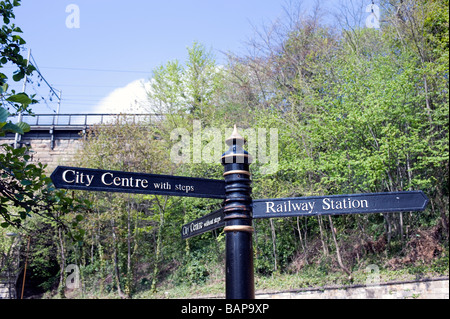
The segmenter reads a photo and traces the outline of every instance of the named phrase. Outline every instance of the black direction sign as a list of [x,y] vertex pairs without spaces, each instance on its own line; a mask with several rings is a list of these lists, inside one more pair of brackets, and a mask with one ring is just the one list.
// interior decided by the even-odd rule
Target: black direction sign
[[195,220],[183,226],[181,231],[182,239],[185,239],[199,235],[208,231],[211,231],[218,228],[225,226],[224,213],[223,207],[220,209],[202,217]]
[[414,211],[420,211],[424,210],[429,200],[422,191],[403,191],[399,192],[377,193],[338,195],[291,198],[266,199],[253,200],[253,218],[269,218],[299,216],[332,215],[362,213],[378,213],[391,212]]
[[149,194],[163,195],[196,197],[225,199],[225,182],[221,180],[175,176],[127,172],[84,168],[72,167],[58,166],[50,176],[56,188],[72,189],[77,190],[115,192]]

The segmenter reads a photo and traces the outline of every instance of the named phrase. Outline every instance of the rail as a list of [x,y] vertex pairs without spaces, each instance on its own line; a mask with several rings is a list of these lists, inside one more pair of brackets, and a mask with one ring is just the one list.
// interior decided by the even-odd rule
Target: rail
[[[28,123],[31,127],[50,126],[55,127],[62,126],[66,127],[75,126],[77,127],[82,126],[86,127],[92,125],[111,124],[115,122],[119,119],[122,121],[132,121],[133,123],[146,122],[162,119],[163,115],[159,114],[104,114],[90,113],[88,114],[46,114],[22,115],[22,122]],[[17,115],[10,118],[13,123],[17,123],[19,120],[19,116]]]

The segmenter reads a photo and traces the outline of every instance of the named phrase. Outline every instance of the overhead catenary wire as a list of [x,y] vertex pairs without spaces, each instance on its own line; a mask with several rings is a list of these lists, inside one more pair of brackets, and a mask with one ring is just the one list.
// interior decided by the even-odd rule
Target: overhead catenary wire
[[[69,91],[73,88],[87,88],[91,89],[102,88],[118,89],[118,85],[110,85],[92,84],[94,85],[76,83],[72,84],[68,83],[59,85],[51,83],[44,74],[45,74],[47,70],[65,70],[77,72],[79,71],[87,73],[92,72],[112,72],[136,74],[148,74],[152,72],[138,70],[107,68],[104,69],[98,68],[62,66],[43,66],[38,64],[33,54],[30,54],[29,62],[35,69],[33,77],[29,77],[27,81],[34,96],[38,96],[41,103],[37,104],[33,107],[33,111],[35,112],[42,107],[47,108],[52,113],[59,113],[62,100],[62,90],[56,88],[59,87],[65,88]],[[64,105],[72,108],[75,106],[97,106],[105,97],[105,95],[98,95],[86,94],[86,92],[83,94],[73,94],[65,95],[64,101]],[[44,91],[46,86],[49,91],[47,95]]]
[[37,72],[41,78],[47,85],[54,94],[59,100],[60,102],[61,98],[60,96],[61,94],[61,90],[59,96],[58,94],[53,87],[48,82],[45,78],[40,71],[34,58],[32,54],[30,54],[30,56],[33,62],[32,64],[35,68]]
[[82,71],[102,72],[124,73],[132,73],[149,74],[149,72],[147,71],[127,70],[107,69],[84,68],[66,67],[58,67],[44,66],[41,68],[60,70]]

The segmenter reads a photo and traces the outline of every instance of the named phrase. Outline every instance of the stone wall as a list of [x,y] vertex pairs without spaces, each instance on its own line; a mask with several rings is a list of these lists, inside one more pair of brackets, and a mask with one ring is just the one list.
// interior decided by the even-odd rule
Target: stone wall
[[8,280],[0,278],[0,299],[16,299],[16,296],[15,283],[11,282]]
[[30,144],[32,151],[32,162],[40,162],[48,165],[47,171],[51,172],[59,165],[69,166],[73,165],[74,160],[74,156],[79,148],[82,140],[76,139],[61,139],[59,140],[55,140],[53,149],[51,148],[49,140],[31,140]]
[[[53,148],[49,139],[28,139],[24,141],[31,148],[32,152],[30,153],[31,157],[30,162],[35,163],[40,162],[48,165],[46,170],[49,175],[58,165],[69,166],[74,165],[74,156],[81,145],[81,139],[56,139],[53,143]],[[14,140],[2,140],[1,143],[10,144],[14,143]]]
[[384,283],[377,285],[369,285],[371,286],[361,285],[319,288],[313,289],[302,289],[294,291],[290,291],[273,293],[256,293],[256,299],[449,299],[449,277],[437,278],[417,281]]

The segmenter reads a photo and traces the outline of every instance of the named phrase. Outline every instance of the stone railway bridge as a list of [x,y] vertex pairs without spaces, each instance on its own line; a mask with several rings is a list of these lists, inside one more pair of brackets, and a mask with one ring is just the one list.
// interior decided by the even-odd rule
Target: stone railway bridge
[[[46,171],[49,176],[58,165],[64,165],[68,166],[73,165],[73,158],[77,151],[81,146],[82,139],[85,138],[87,130],[94,125],[109,125],[115,122],[119,118],[135,122],[155,120],[161,117],[158,115],[150,114],[41,114],[36,114],[35,116],[23,115],[22,120],[30,125],[30,131],[22,135],[18,135],[11,133],[6,134],[6,136],[0,137],[0,144],[18,145],[18,147],[26,145],[31,147],[31,158],[30,162],[40,162],[48,165]],[[10,237],[11,245],[11,249],[8,256],[0,256],[0,267],[5,271],[0,271],[0,299],[9,299],[20,298],[23,276],[24,253],[22,251],[24,246],[23,239],[19,238],[16,234],[11,233],[6,235]],[[11,117],[10,120],[14,123],[18,122],[18,117]],[[25,281],[29,280],[28,271]]]
[[[73,157],[81,145],[80,141],[84,138],[86,133],[89,128],[95,125],[106,125],[114,123],[119,116],[129,121],[137,122],[154,120],[162,116],[155,114],[58,114],[36,114],[35,116],[25,115],[22,120],[30,125],[31,130],[23,135],[18,135],[10,133],[3,137],[0,137],[0,144],[8,144],[13,145],[16,143],[20,146],[26,145],[31,147],[31,162],[40,162],[48,165],[47,172],[51,173],[57,165],[63,165],[70,166],[73,162]],[[10,118],[13,123],[17,122],[18,118]]]

